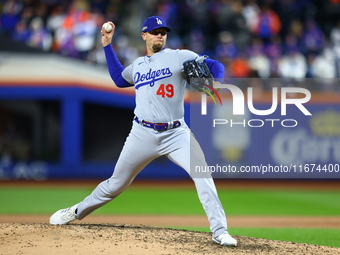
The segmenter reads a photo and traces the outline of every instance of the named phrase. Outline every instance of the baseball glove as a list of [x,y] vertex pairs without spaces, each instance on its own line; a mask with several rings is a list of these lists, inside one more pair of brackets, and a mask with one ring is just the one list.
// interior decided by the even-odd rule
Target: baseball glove
[[217,92],[213,87],[214,78],[209,69],[207,65],[204,61],[204,59],[208,57],[204,56],[203,56],[192,60],[187,61],[183,63],[183,71],[184,77],[189,85],[195,89],[201,92],[203,92],[210,96],[213,100],[216,105],[216,101],[215,96],[217,97],[222,106],[222,102]]

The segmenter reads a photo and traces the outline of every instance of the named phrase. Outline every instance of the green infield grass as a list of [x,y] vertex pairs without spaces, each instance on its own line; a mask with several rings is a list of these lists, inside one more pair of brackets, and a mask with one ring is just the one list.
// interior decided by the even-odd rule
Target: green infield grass
[[[340,191],[309,191],[251,190],[247,191],[231,190],[219,190],[219,197],[228,215],[284,215],[331,216],[340,216]],[[203,215],[204,212],[194,189],[159,189],[129,188],[113,201],[99,209],[94,213],[103,214],[156,214],[179,215]],[[6,187],[0,189],[0,214],[49,214],[60,208],[68,207],[84,199],[93,190],[86,188],[57,188],[53,187],[49,188],[33,188],[35,187],[21,188]]]

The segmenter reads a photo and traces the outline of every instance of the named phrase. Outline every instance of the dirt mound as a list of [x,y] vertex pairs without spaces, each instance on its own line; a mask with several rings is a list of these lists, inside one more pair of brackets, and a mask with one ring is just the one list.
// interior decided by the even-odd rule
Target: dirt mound
[[53,226],[48,224],[36,223],[6,223],[0,225],[0,254],[6,255],[11,254],[39,255],[70,254],[122,254],[126,255],[161,254],[181,254],[185,255],[192,254],[282,254],[340,254],[340,248],[335,248],[313,245],[263,239],[237,236],[235,236],[239,243],[239,247],[223,247],[212,242],[210,233],[155,227],[144,225],[112,224],[74,224],[59,226]]

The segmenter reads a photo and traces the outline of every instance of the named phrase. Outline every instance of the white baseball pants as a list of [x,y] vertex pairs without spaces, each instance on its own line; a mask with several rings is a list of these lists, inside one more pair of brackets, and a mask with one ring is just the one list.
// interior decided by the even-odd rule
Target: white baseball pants
[[190,175],[190,165],[206,166],[205,158],[200,146],[188,127],[182,119],[180,127],[160,132],[140,125],[133,121],[133,125],[129,135],[126,140],[116,165],[112,176],[98,185],[89,196],[84,199],[79,205],[77,211],[77,218],[82,219],[95,210],[109,202],[123,192],[130,184],[141,170],[148,165],[151,161],[160,156],[165,155],[172,161],[184,169],[192,178],[195,184],[199,199],[207,215],[210,225],[210,229],[215,237],[227,230],[226,215],[218,197],[215,185],[210,175],[206,174],[204,176]]

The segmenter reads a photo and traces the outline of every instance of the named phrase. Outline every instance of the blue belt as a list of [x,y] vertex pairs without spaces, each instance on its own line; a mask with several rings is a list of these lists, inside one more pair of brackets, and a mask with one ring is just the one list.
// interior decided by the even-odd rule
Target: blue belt
[[180,125],[181,127],[181,123],[180,121],[176,121],[165,123],[153,123],[142,120],[142,121],[137,118],[139,117],[135,117],[134,120],[139,124],[140,124],[145,127],[151,128],[157,131],[163,131],[179,127]]

